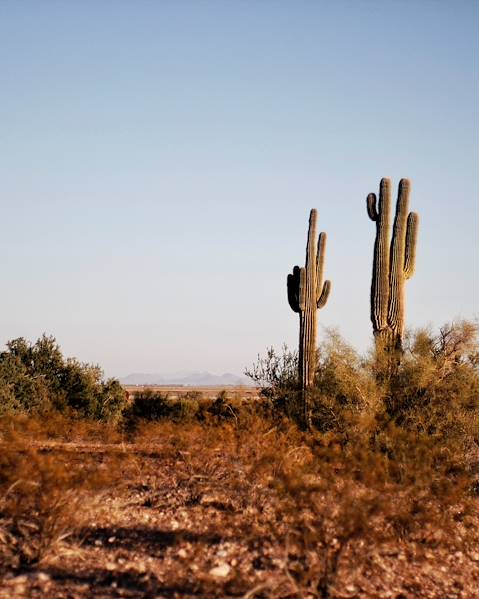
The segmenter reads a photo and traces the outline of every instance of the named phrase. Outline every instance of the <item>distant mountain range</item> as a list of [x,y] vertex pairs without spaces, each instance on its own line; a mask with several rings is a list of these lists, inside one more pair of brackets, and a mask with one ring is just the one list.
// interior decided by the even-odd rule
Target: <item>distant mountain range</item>
[[229,373],[225,373],[221,375],[215,375],[208,372],[181,372],[168,375],[164,375],[152,373],[133,373],[119,379],[123,385],[161,385],[168,386],[173,385],[196,386],[251,386],[252,382],[249,378]]

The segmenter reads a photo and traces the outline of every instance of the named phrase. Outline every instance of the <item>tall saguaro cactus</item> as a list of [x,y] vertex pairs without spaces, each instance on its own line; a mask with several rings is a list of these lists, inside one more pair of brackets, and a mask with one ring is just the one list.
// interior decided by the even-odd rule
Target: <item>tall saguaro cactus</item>
[[400,179],[392,235],[390,240],[391,180],[383,178],[380,183],[379,201],[378,206],[376,195],[372,193],[367,196],[367,211],[370,218],[376,222],[376,231],[371,290],[371,317],[377,350],[385,350],[392,359],[398,361],[401,353],[405,318],[405,282],[414,274],[418,223],[419,218],[417,213],[408,211],[410,188],[409,179]]
[[330,280],[323,281],[323,276],[326,242],[326,233],[321,232],[316,242],[317,218],[317,209],[312,209],[310,213],[305,267],[294,266],[292,274],[288,275],[287,280],[288,302],[294,312],[299,313],[300,324],[299,345],[299,378],[301,383],[302,395],[303,424],[307,429],[311,423],[310,409],[307,390],[313,387],[316,363],[317,310],[322,308],[327,302],[330,293],[331,285]]

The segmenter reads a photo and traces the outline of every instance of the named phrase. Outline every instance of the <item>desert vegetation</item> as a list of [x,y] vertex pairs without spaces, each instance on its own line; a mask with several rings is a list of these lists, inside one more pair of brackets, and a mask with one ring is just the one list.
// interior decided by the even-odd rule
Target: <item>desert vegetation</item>
[[[444,326],[437,334],[427,330],[408,332],[403,337],[403,355],[394,378],[377,377],[377,354],[360,356],[333,330],[324,334],[316,358],[314,382],[310,391],[311,429],[305,432],[295,421],[302,394],[297,352],[271,350],[248,371],[260,390],[260,399],[246,402],[223,395],[208,402],[197,393],[172,401],[158,390],[144,390],[111,412],[100,408],[114,382],[87,378],[94,408],[85,408],[89,401],[78,402],[55,380],[71,381],[62,371],[69,366],[53,340],[44,338],[36,344],[11,343],[2,359],[2,391],[9,399],[1,416],[0,507],[1,596],[210,597],[473,597],[479,581],[477,440],[479,433],[479,351],[476,323],[458,322]],[[57,366],[52,371],[36,354],[46,345]],[[30,385],[37,381],[42,394],[30,391],[30,403],[14,376]]]

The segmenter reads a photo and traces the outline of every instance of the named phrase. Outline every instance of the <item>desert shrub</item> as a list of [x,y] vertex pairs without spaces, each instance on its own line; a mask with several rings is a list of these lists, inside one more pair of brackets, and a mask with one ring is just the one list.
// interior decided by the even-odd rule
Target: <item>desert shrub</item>
[[167,418],[176,422],[183,422],[195,420],[199,414],[200,408],[199,401],[196,399],[190,399],[187,397],[180,397],[174,400],[170,400],[167,405],[167,409],[164,416]]
[[208,409],[208,413],[213,416],[216,422],[227,421],[233,419],[237,419],[239,411],[239,408],[233,405],[233,403],[228,400],[227,392],[223,389]]
[[168,410],[168,395],[150,388],[146,388],[139,391],[134,392],[132,400],[128,408],[128,416],[135,418],[146,420],[158,420],[167,414]]
[[263,403],[262,407],[272,417],[285,415],[294,420],[300,412],[301,391],[298,376],[298,353],[290,350],[285,344],[279,354],[274,348],[268,348],[265,357],[258,356],[257,360],[251,367],[245,370],[245,375],[249,377],[260,390],[260,396],[266,400],[266,404]]
[[461,322],[444,325],[436,335],[427,330],[421,330],[409,334],[406,340],[403,360],[395,376],[391,381],[385,402],[388,416],[397,425],[407,429],[425,433],[445,442],[460,441],[469,445],[476,444],[479,439],[479,358],[478,329],[477,323]]
[[326,329],[323,340],[318,351],[317,366],[314,387],[311,392],[312,418],[313,425],[316,429],[324,432],[332,430],[346,433],[351,427],[355,427],[359,420],[374,419],[376,412],[381,409],[381,393],[374,378],[370,375],[369,364],[352,347],[344,341],[335,329]]
[[[209,520],[212,534],[221,534],[221,527],[234,518],[235,539],[241,539],[242,547],[248,547],[248,568],[255,548],[261,546],[265,573],[261,580],[263,596],[320,597],[352,596],[353,592],[344,588],[362,571],[369,570],[374,557],[393,550],[418,563],[426,552],[465,552],[475,546],[474,496],[470,494],[472,476],[459,451],[445,451],[429,436],[406,430],[391,423],[373,438],[357,429],[354,436],[333,432],[302,433],[293,423],[283,420],[269,421],[254,414],[240,413],[237,418],[223,421],[216,426],[203,426],[196,422],[176,423],[166,419],[153,424],[136,439],[138,443],[161,440],[161,467],[155,466],[147,476],[145,491],[148,504],[155,506],[175,505],[181,512],[202,507],[207,510],[215,510],[223,516]],[[279,567],[268,576],[270,555],[278,559]]]
[[260,389],[262,394],[267,397],[272,397],[280,395],[283,390],[288,391],[298,385],[298,356],[297,352],[290,351],[286,345],[284,345],[280,354],[273,348],[268,348],[265,357],[258,356],[257,360],[250,369],[245,369],[245,375],[249,377]]
[[[270,484],[282,499],[277,505],[276,520],[289,523],[286,531],[272,525],[272,530],[279,542],[286,543],[286,573],[297,595],[312,595],[326,598],[334,595],[345,568],[351,571],[352,564],[368,559],[368,547],[391,542],[397,544],[406,540],[417,544],[418,548],[447,546],[455,550],[464,549],[468,542],[458,525],[458,519],[464,524],[473,518],[475,507],[470,494],[471,473],[464,468],[457,468],[458,455],[446,454],[429,438],[392,427],[382,433],[382,440],[373,446],[366,436],[354,438],[354,442],[344,443],[328,434],[304,437],[296,452],[290,451],[276,464]],[[274,458],[269,455],[267,465]],[[360,547],[360,556],[354,552]]]
[[[479,440],[479,357],[478,328],[476,323],[460,322],[444,325],[436,335],[427,330],[410,331],[405,338],[403,359],[391,379],[377,378],[377,361],[373,353],[364,359],[333,330],[327,330],[319,348],[314,388],[310,391],[313,426],[317,431],[353,435],[357,429],[372,436],[392,423],[407,430],[433,435],[444,443],[456,441],[472,446]],[[300,397],[297,380],[297,356],[285,348],[282,355],[271,349],[246,373],[260,386],[263,397],[270,401],[272,416],[285,415],[294,420],[298,414]]]
[[126,402],[125,392],[116,379],[103,380],[103,373],[98,366],[82,363],[72,358],[65,359],[54,338],[44,335],[33,344],[21,338],[7,342],[7,351],[0,353],[0,413],[36,413],[54,410],[86,418],[114,421],[119,419]]
[[183,396],[182,394],[182,398],[191,402],[201,402],[203,399],[203,394],[201,391],[193,389],[194,390],[188,390]]
[[34,377],[31,372],[19,356],[9,352],[3,352],[0,356],[0,413],[9,413],[32,412],[37,411],[48,404],[48,387],[43,377]]
[[204,420],[205,401],[201,392],[196,390],[189,390],[184,394],[179,396],[177,399],[168,401],[166,408],[165,417],[176,422],[187,422],[195,420]]
[[[239,405],[235,405],[228,399],[226,390],[222,390],[215,400],[204,399],[202,393],[195,391],[189,391],[176,399],[172,399],[158,391],[147,388],[134,394],[131,404],[124,413],[123,424],[126,429],[132,431],[137,429],[139,424],[146,422],[164,421],[168,420],[175,423],[185,423],[199,422],[205,425],[212,425],[216,426],[226,421],[236,418],[241,410]],[[247,406],[246,411],[249,411]]]
[[[370,376],[368,363],[358,355],[356,351],[342,339],[335,329],[326,329],[324,341],[319,346],[314,388],[309,390],[313,427],[321,431],[336,430],[344,431],[360,413],[374,411],[379,401],[376,380]],[[284,346],[281,354],[277,354],[271,347],[264,358],[259,357],[256,363],[246,373],[260,388],[261,395],[270,402],[271,416],[286,416],[294,421],[301,419],[301,392],[298,379],[298,355]]]
[[134,392],[133,396],[128,407],[124,410],[122,420],[122,427],[131,433],[136,431],[142,422],[153,422],[165,417],[169,413],[168,395],[161,392],[150,388],[146,388]]
[[3,428],[4,441],[0,455],[0,569],[7,567],[17,569],[35,565],[58,551],[63,541],[88,519],[93,502],[93,492],[98,500],[104,490],[109,488],[112,481],[109,470],[100,471],[95,463],[84,459],[74,462],[44,453],[32,447],[31,443]]

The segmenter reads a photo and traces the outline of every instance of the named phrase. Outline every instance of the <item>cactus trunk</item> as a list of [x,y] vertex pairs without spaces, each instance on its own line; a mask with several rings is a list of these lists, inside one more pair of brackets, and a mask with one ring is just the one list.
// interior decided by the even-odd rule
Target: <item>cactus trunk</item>
[[378,358],[386,358],[386,368],[389,375],[398,366],[402,352],[402,344],[405,321],[405,281],[414,274],[418,219],[418,215],[412,212],[408,214],[410,183],[408,179],[402,179],[399,184],[397,203],[392,235],[390,239],[391,184],[389,179],[382,179],[380,184],[379,203],[377,207],[375,194],[369,194],[367,198],[367,209],[369,217],[376,222],[376,232],[371,289],[371,318],[376,344],[376,351]]
[[309,403],[309,391],[313,385],[316,367],[317,314],[317,310],[323,307],[328,299],[331,286],[330,281],[323,281],[323,275],[326,240],[326,234],[321,232],[316,244],[317,211],[313,208],[310,214],[305,267],[294,266],[293,274],[288,275],[287,283],[289,303],[294,312],[299,313],[300,326],[299,339],[299,378],[301,385],[302,409],[301,417],[304,428],[311,428],[311,411]]

